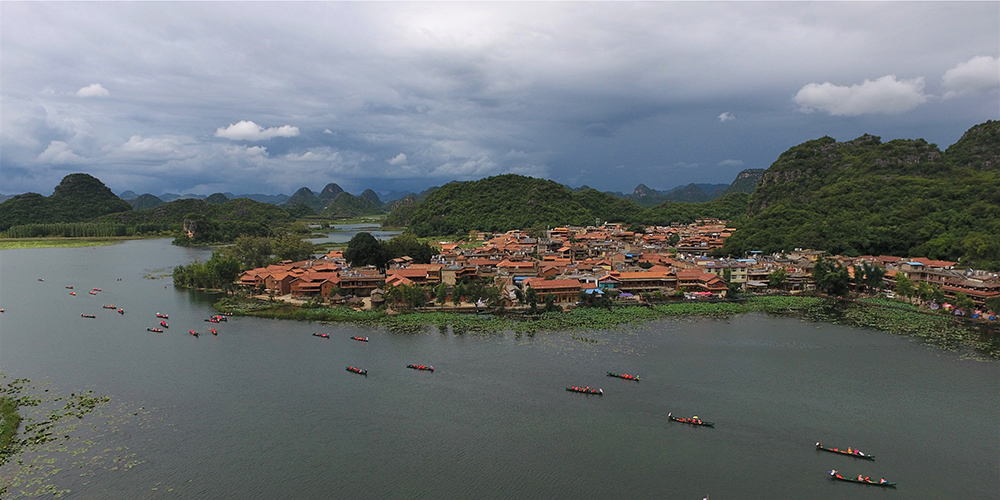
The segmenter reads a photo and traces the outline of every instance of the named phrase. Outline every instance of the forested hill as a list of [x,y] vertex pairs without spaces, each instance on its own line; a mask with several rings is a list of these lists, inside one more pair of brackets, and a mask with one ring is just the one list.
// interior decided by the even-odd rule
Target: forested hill
[[992,269],[1000,269],[1000,121],[990,121],[974,127],[945,152],[921,139],[883,142],[876,136],[864,135],[852,141],[842,142],[826,137],[804,143],[787,150],[768,168],[750,200],[747,223],[727,241],[725,251],[737,255],[750,250],[769,252],[791,250],[796,247],[820,249],[849,255],[878,254],[924,256],[935,259],[961,260],[963,266],[977,266]]
[[36,193],[27,193],[15,196],[0,204],[0,232],[12,226],[28,224],[75,222],[87,221],[99,216],[111,213],[130,211],[132,208],[129,203],[114,195],[112,191],[99,180],[85,173],[76,173],[65,176],[51,196],[45,197]]
[[674,222],[691,222],[701,217],[743,218],[749,197],[746,193],[735,193],[704,203],[667,202],[646,210],[630,200],[619,198],[590,189],[574,192],[553,181],[509,174],[468,182],[452,182],[436,190],[420,203],[413,200],[396,206],[387,219],[387,224],[397,224],[408,221],[411,229],[419,236],[462,234],[471,230],[498,231],[567,225],[590,225],[607,221],[615,222],[665,225]]

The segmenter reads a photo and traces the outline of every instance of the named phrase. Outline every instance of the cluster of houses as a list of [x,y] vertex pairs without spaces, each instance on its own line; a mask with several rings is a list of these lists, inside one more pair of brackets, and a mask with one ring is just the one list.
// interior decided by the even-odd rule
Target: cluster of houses
[[[687,298],[724,298],[732,288],[755,293],[769,290],[769,275],[782,268],[786,275],[781,288],[792,293],[813,289],[812,270],[823,252],[800,250],[781,255],[764,255],[756,251],[747,258],[712,258],[708,256],[733,232],[722,220],[704,219],[688,225],[646,226],[643,232],[629,231],[624,225],[611,223],[588,227],[556,227],[537,238],[517,229],[496,235],[472,231],[466,241],[438,243],[439,254],[429,263],[415,263],[407,256],[392,260],[384,272],[374,268],[351,268],[340,251],[332,251],[318,259],[299,262],[285,262],[244,272],[238,281],[242,286],[275,296],[301,299],[320,298],[336,303],[355,297],[370,297],[378,304],[385,289],[406,285],[446,285],[449,289],[471,277],[494,285],[507,305],[514,305],[517,294],[533,287],[540,298],[551,294],[557,304],[576,303],[582,294],[610,294],[621,300],[641,300],[656,295],[683,295]],[[861,264],[877,265],[887,270],[886,280],[891,286],[900,272],[915,282],[926,281],[941,288],[949,299],[961,291],[982,307],[986,298],[1000,296],[1000,282],[994,274],[955,270],[953,262],[883,256],[844,257],[824,256],[850,266]]]

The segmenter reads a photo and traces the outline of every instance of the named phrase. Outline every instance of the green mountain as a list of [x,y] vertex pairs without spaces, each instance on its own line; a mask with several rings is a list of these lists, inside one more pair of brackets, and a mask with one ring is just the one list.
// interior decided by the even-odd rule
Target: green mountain
[[0,204],[0,231],[15,225],[88,221],[94,218],[105,214],[131,211],[129,203],[119,198],[99,180],[87,174],[77,173],[65,176],[49,198],[36,193],[28,193],[12,197]]
[[307,187],[303,187],[298,190],[281,205],[284,207],[290,207],[299,204],[303,204],[311,208],[316,213],[321,212],[326,205],[326,203],[318,197]]
[[334,183],[328,183],[320,192],[317,196],[323,202],[321,208],[326,206],[331,201],[340,193],[345,192],[338,184]]
[[410,194],[399,200],[392,202],[389,214],[383,222],[383,226],[388,227],[405,227],[409,225],[415,212],[419,202],[414,194]]
[[738,173],[731,185],[724,190],[723,194],[728,194],[734,192],[753,193],[767,169],[746,169]]
[[218,204],[224,203],[230,199],[224,194],[218,192],[214,193],[206,198],[205,201],[209,203]]
[[[272,227],[290,223],[293,219],[286,210],[271,204],[263,203],[244,198],[238,198],[220,203],[211,203],[205,200],[195,199],[179,199],[153,208],[107,215],[94,220],[94,222],[112,222],[140,228],[155,228],[178,231],[184,226],[186,221],[196,221],[195,239],[190,242],[230,242],[242,234],[261,236],[269,236]],[[185,243],[184,238],[178,238],[177,243]]]
[[631,224],[640,221],[644,209],[630,199],[619,198],[590,188],[572,192],[572,198],[589,211],[595,219],[591,224],[595,221],[603,222],[622,222]]
[[377,194],[371,189],[367,189],[361,193],[360,197],[366,199],[370,201],[377,206],[382,206],[382,202],[379,198]]
[[365,215],[375,215],[384,213],[382,209],[376,204],[367,198],[352,195],[346,192],[341,192],[335,196],[331,202],[323,209],[322,215],[326,217],[343,218],[347,218]]
[[726,253],[739,254],[751,250],[770,252],[791,250],[797,247],[812,248],[850,255],[873,254],[924,256],[935,259],[961,260],[963,266],[1000,269],[1000,122],[990,121],[973,127],[945,152],[921,139],[881,142],[879,137],[864,135],[852,141],[841,142],[825,137],[796,146],[783,153],[766,171],[750,200],[747,223],[726,242]]
[[128,201],[134,210],[139,210],[151,208],[161,205],[165,202],[154,195],[146,193],[147,194],[140,195]]

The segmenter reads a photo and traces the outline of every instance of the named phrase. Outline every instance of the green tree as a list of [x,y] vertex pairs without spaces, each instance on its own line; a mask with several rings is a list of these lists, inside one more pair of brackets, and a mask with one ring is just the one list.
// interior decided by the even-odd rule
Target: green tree
[[537,312],[538,298],[537,292],[534,288],[529,286],[525,292],[525,300],[528,304],[532,313]]
[[965,314],[970,314],[971,310],[975,307],[974,301],[963,292],[957,292],[955,295],[955,306],[961,309],[967,313]]
[[206,265],[213,276],[213,279],[219,288],[229,293],[235,289],[235,282],[240,273],[240,264],[236,259],[227,256],[222,252],[216,250]]
[[912,297],[915,292],[915,288],[913,282],[904,274],[900,272],[896,274],[896,284],[894,288],[895,293],[903,297]]
[[237,238],[232,245],[223,248],[222,250],[226,256],[234,259],[239,262],[243,269],[252,269],[266,266],[274,262],[272,247],[272,239],[265,237],[243,235]]
[[352,267],[358,267],[372,265],[379,269],[385,269],[386,262],[388,261],[384,247],[374,236],[367,232],[359,232],[350,240],[344,253],[344,257]]
[[272,245],[272,249],[277,259],[282,260],[300,261],[312,258],[315,251],[314,245],[310,242],[303,240],[300,236],[292,235],[288,235],[275,239]]
[[440,283],[436,288],[436,305],[445,305],[447,298],[448,286],[444,283]]
[[934,295],[934,289],[928,282],[922,281],[917,284],[916,295],[923,301],[928,301],[932,299]]
[[1000,313],[1000,296],[996,297],[990,297],[985,300],[985,304],[987,309],[995,313]]
[[560,307],[555,304],[555,296],[551,293],[546,293],[544,297],[545,306],[544,308],[544,312],[552,312],[559,311]]
[[768,282],[770,288],[783,288],[787,280],[787,271],[783,268],[779,268],[773,272],[768,275]]
[[463,283],[458,283],[453,287],[452,294],[452,299],[455,306],[460,306],[462,297],[465,295],[465,287]]

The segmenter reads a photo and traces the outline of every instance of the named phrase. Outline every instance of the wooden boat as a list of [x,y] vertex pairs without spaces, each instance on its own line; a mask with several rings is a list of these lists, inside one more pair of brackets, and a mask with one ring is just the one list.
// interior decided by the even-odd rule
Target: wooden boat
[[369,341],[368,337],[364,337],[352,336],[351,339],[358,341],[367,342]]
[[92,295],[96,295],[96,292],[94,291],[90,291],[88,292]]
[[105,309],[117,309],[116,306],[112,305],[103,305],[102,307]]
[[70,289],[71,290],[75,288],[72,286],[65,286],[66,289]]
[[213,328],[211,329],[210,330],[210,331],[212,334],[217,336],[218,335],[217,331]]
[[896,488],[896,483],[883,480],[878,481],[874,481],[867,477],[863,478],[860,475],[856,478],[843,477],[839,472],[835,470],[828,471],[832,479],[841,481],[880,487]]
[[95,291],[99,291],[98,292],[102,291],[101,288],[97,287],[95,287],[91,290]]
[[691,418],[681,418],[673,417],[672,413],[668,413],[668,418],[673,421],[694,425],[703,426],[714,427],[714,422],[707,422],[700,419],[699,417],[695,416]]
[[193,336],[198,337],[199,335],[199,333],[194,330],[190,330],[189,333]]
[[156,317],[164,319],[169,319],[167,314],[156,313]]
[[162,332],[163,330],[154,327],[152,328],[147,327],[147,331],[154,332]]
[[76,294],[76,293],[71,291],[70,294],[71,296],[75,296]]
[[348,371],[359,374],[367,376],[367,372],[368,373],[366,369],[361,369],[356,367],[350,366],[349,366],[345,369]]
[[323,338],[329,338],[329,334],[325,333],[320,333],[316,332],[318,333],[314,333],[311,335]]
[[97,317],[93,314],[84,314],[86,313],[80,315],[84,318],[95,318]]
[[407,368],[418,370],[434,372],[434,367],[432,366],[423,365],[409,364],[411,365],[407,365]]
[[603,390],[598,388],[599,389],[593,389],[588,386],[584,387],[575,386],[571,386],[566,388],[567,391],[572,392],[581,393],[591,395],[603,395]]
[[208,318],[203,321],[217,323],[220,321],[216,318],[212,317],[213,318]]
[[169,328],[168,324],[164,321],[161,320],[160,325],[161,326],[164,328]]
[[830,448],[824,447],[820,442],[816,442],[816,449],[818,450],[825,451],[833,453],[845,455],[857,458],[862,459],[873,461],[876,459],[873,455],[868,455],[856,449],[840,450],[837,448]]
[[118,309],[117,311],[118,313],[123,315],[126,312],[122,309]]
[[607,372],[607,376],[612,377],[620,378],[628,380],[632,380],[638,382],[640,381],[640,377],[627,374],[620,374],[611,372]]

